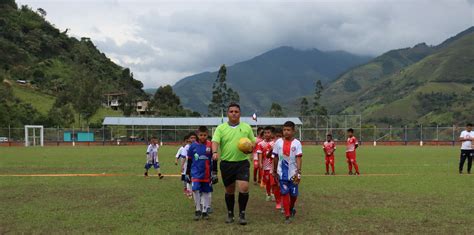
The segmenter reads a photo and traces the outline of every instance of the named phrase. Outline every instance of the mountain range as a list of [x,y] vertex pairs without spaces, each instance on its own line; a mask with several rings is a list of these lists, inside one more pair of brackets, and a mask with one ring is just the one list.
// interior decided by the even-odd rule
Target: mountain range
[[[314,90],[316,81],[320,80],[325,84],[329,83],[335,79],[342,73],[348,69],[367,62],[372,57],[355,55],[342,51],[331,51],[325,52],[317,49],[301,50],[285,46],[274,49],[248,60],[227,67],[227,84],[239,93],[243,113],[250,113],[257,112],[263,114],[267,113],[271,106],[272,102],[284,103],[302,96],[311,94]],[[180,98],[184,107],[190,108],[203,114],[207,114],[207,107],[211,98],[212,87],[218,72],[204,72],[181,79],[172,88]]]

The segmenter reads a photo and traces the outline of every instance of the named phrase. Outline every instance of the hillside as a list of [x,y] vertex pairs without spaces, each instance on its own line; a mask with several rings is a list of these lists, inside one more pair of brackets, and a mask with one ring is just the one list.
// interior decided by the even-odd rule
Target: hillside
[[[397,124],[429,123],[450,124],[472,119],[474,104],[474,51],[474,31],[472,27],[435,47],[430,47],[420,44],[412,48],[398,50],[389,52],[364,65],[360,66],[345,73],[327,88],[323,95],[324,104],[333,112],[352,113],[362,113],[367,122]],[[385,73],[384,64],[391,60],[392,69]]]
[[[256,111],[262,114],[268,112],[272,102],[278,102],[283,103],[303,95],[307,95],[313,92],[315,83],[318,79],[327,83],[338,77],[343,71],[368,61],[369,57],[355,55],[340,51],[324,52],[316,49],[308,50],[299,50],[289,47],[280,47],[243,62],[227,67],[227,83],[239,93],[243,112],[248,113]],[[185,106],[201,113],[207,113],[207,107],[211,97],[212,85],[217,76],[217,72],[205,72],[184,78],[175,84],[173,88]]]
[[[18,7],[14,0],[8,0],[0,2],[0,56],[0,80],[10,81],[10,89],[14,91],[9,93],[17,105],[25,104],[29,111],[35,113],[36,120],[29,120],[33,123],[39,122],[51,125],[58,125],[58,123],[51,123],[54,119],[48,119],[47,115],[54,116],[52,108],[58,110],[69,111],[74,107],[74,114],[81,115],[83,119],[95,122],[102,121],[93,114],[102,113],[108,113],[107,109],[101,108],[105,93],[116,92],[125,92],[127,95],[124,101],[124,107],[146,96],[141,82],[134,79],[131,71],[114,63],[96,48],[90,39],[86,38],[77,39],[67,35],[67,31],[61,32],[45,19],[47,13],[42,8],[35,11],[26,6]],[[11,86],[17,80],[24,80],[29,84],[25,87]]]

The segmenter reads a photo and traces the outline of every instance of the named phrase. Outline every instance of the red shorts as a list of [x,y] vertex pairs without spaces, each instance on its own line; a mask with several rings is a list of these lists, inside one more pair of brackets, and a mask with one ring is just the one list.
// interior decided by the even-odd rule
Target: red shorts
[[334,155],[329,155],[331,156],[326,156],[325,158],[326,162],[334,162]]
[[350,151],[352,152],[346,152],[346,156],[347,160],[351,160],[355,161],[356,159],[356,152],[354,151]]
[[271,185],[277,185],[275,180],[273,176],[270,172],[270,170],[264,170],[263,176],[263,180],[265,184],[271,183],[269,184]]

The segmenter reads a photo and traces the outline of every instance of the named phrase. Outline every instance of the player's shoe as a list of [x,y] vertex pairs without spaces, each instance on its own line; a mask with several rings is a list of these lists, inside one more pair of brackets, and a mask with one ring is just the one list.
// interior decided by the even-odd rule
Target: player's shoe
[[207,214],[212,214],[213,212],[213,211],[212,207],[208,207],[207,210]]
[[348,174],[350,175],[353,175],[353,172],[351,171],[350,170]]
[[286,217],[285,218],[285,224],[290,224],[291,222],[290,217],[288,216]]
[[332,172],[331,175],[336,175],[335,172]]
[[200,220],[201,216],[202,216],[202,212],[200,211],[195,211],[194,221],[195,220],[196,221]]
[[276,204],[276,207],[274,207],[278,210],[281,210],[281,203]]
[[253,181],[254,186],[255,185],[258,185],[257,181]]
[[271,196],[271,201],[274,202],[275,202],[276,198],[275,200],[275,195],[273,193]]
[[360,175],[360,173],[358,172],[356,172],[355,175]]
[[228,223],[233,223],[234,221],[234,214],[230,212],[229,212],[226,220],[225,223],[230,224]]
[[148,172],[145,172],[144,175],[146,177],[148,177]]
[[160,172],[158,175],[159,179],[163,179],[164,177]]
[[271,201],[271,196],[270,195],[266,195],[266,200],[267,202]]
[[325,175],[329,175],[329,172],[326,172]]
[[207,220],[209,219],[209,216],[207,212],[203,212],[202,215],[202,219]]
[[290,212],[291,214],[290,213],[291,217],[295,217],[296,213],[296,209],[293,208],[293,210],[292,208]]
[[280,209],[281,214],[285,214],[285,211],[283,207],[281,207],[281,211]]
[[247,220],[245,218],[245,214],[243,211],[241,214],[240,212],[239,219],[239,224],[241,225],[245,225],[247,224]]

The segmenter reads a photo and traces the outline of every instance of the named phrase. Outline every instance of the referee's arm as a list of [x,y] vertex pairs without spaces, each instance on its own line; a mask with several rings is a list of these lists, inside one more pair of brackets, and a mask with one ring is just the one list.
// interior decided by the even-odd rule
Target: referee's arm
[[215,141],[212,141],[212,154],[213,152],[212,156],[213,160],[217,160],[219,157],[218,151],[219,145],[219,143]]

